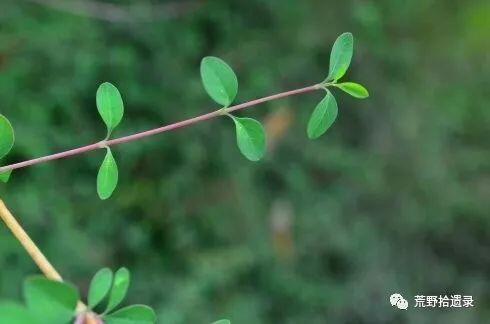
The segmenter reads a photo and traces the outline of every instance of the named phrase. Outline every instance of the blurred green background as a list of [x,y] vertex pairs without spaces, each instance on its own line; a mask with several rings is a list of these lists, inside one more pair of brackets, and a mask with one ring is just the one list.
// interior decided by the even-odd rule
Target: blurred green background
[[[91,275],[101,267],[127,266],[134,274],[128,302],[147,303],[156,309],[160,323],[207,323],[225,317],[236,323],[486,323],[490,317],[490,90],[490,3],[484,0],[464,1],[399,0],[297,1],[101,1],[1,0],[0,5],[0,112],[8,116],[16,131],[16,146],[3,165],[94,142],[106,136],[95,106],[95,91],[103,80],[117,84],[125,100],[126,116],[114,136],[121,136],[201,114],[216,108],[201,87],[198,64],[204,55],[220,56],[232,65],[239,77],[239,102],[320,82],[327,74],[331,45],[340,32],[351,31],[355,38],[354,60],[345,79],[362,83],[370,90],[371,98],[360,102],[336,91],[340,116],[332,129],[317,141],[308,141],[305,128],[310,113],[323,94],[319,92],[276,101],[239,113],[265,121],[270,142],[265,160],[254,164],[243,158],[236,147],[233,124],[224,117],[159,136],[114,147],[120,170],[120,184],[112,199],[100,202],[95,189],[96,172],[105,152],[100,151],[15,171],[9,184],[0,187],[0,195],[64,277],[86,291]],[[22,278],[38,270],[6,229],[0,225],[0,297],[20,299]],[[413,309],[413,295],[459,294],[474,296],[474,309]],[[411,305],[405,312],[389,305],[389,294],[401,292]]]

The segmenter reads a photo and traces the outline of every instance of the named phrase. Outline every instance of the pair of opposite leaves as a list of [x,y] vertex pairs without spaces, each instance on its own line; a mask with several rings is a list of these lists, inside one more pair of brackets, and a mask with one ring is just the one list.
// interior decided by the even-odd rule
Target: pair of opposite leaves
[[[36,276],[27,279],[24,284],[24,294],[26,306],[11,302],[0,302],[0,318],[2,323],[17,324],[31,323],[38,324],[68,323],[75,317],[77,304],[79,300],[79,294],[76,288],[69,284],[48,279],[42,276]],[[114,275],[108,267],[98,271],[91,281],[88,296],[88,308],[91,310],[107,298],[107,304],[104,311],[99,317],[107,324],[154,324],[156,320],[156,315],[150,307],[143,305],[132,305],[113,311],[125,298],[130,282],[130,272],[125,268],[120,268]]]
[[[116,88],[112,84],[104,83],[98,89],[96,98],[98,110],[107,126],[108,131],[107,138],[109,137],[113,129],[121,122],[123,114],[123,104],[121,96]],[[4,157],[13,147],[15,140],[14,131],[12,126],[8,119],[3,115],[0,114],[0,159]],[[116,177],[116,183],[117,181],[117,168],[111,168],[110,164],[115,162],[108,147],[108,153],[102,165],[108,172],[108,176]],[[12,171],[11,170],[0,173],[0,181],[5,182],[9,180]],[[102,178],[100,182],[106,182]]]

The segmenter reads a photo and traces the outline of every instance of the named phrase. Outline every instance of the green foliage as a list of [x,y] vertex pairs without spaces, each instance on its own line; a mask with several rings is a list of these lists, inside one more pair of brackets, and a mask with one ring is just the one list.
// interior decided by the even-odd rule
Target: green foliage
[[[239,150],[249,161],[258,161],[264,156],[266,148],[265,130],[260,122],[251,118],[236,117],[230,114],[233,109],[227,109],[235,99],[238,89],[237,77],[229,65],[217,57],[205,57],[201,62],[200,70],[202,82],[206,91],[212,99],[223,106],[219,113],[229,116],[234,121],[236,132],[236,139]],[[129,306],[113,312],[126,296],[130,282],[130,272],[125,268],[120,268],[114,275],[110,269],[104,268],[97,272],[91,281],[88,294],[88,304],[89,310],[95,309],[107,296],[107,305],[102,317],[105,322],[111,324],[154,323],[157,317],[151,308],[141,305]],[[338,112],[336,100],[327,88],[331,86],[335,86],[356,97],[363,98],[368,96],[367,90],[359,84],[349,82],[337,84],[337,80],[345,74],[352,58],[353,40],[351,33],[343,33],[334,43],[330,60],[329,75],[326,82],[321,85],[327,92],[325,98],[317,105],[310,118],[307,129],[308,137],[314,140],[327,131],[336,119]],[[66,284],[41,278],[33,278],[26,281],[25,292],[28,309],[24,310],[21,306],[12,308],[9,316],[19,319],[33,315],[49,322],[67,322],[73,318],[76,305],[79,298],[77,290]],[[123,118],[124,106],[121,95],[116,87],[110,83],[106,82],[99,86],[96,95],[97,109],[107,127],[107,140]],[[105,146],[107,152],[97,174],[97,192],[101,200],[107,199],[113,194],[118,182],[118,167],[108,143]],[[12,127],[4,116],[0,114],[0,155],[6,155],[13,145],[14,139]],[[10,174],[10,170],[0,175],[0,180],[7,181]],[[230,320],[220,320],[214,324],[229,324]]]
[[[27,307],[8,301],[0,302],[0,322],[8,324],[40,324],[67,323],[79,314],[74,313],[79,299],[78,291],[70,285],[62,282],[53,281],[41,276],[37,276],[25,280],[24,291]],[[96,306],[106,295],[111,288],[107,310],[100,316],[105,324],[156,324],[156,315],[153,309],[145,305],[131,305],[112,312],[125,298],[130,282],[130,272],[125,268],[120,268],[116,273],[112,282],[112,271],[105,267],[96,273],[92,279],[90,286],[88,298],[90,308]],[[214,323],[225,324],[230,324],[226,319]]]
[[27,307],[33,316],[45,323],[67,323],[73,316],[79,297],[77,289],[68,284],[50,280],[44,277],[37,276],[27,279],[24,285],[24,294]]
[[[24,293],[27,307],[8,301],[0,302],[0,322],[11,324],[40,324],[65,323],[72,322],[75,316],[82,315],[75,312],[79,297],[77,289],[66,283],[51,280],[41,276],[36,276],[26,280],[24,286]],[[152,324],[156,322],[156,315],[150,307],[143,305],[131,305],[110,313],[125,298],[129,283],[129,271],[125,268],[118,269],[112,284],[112,273],[110,269],[104,268],[97,272],[93,278],[89,290],[89,307],[93,307],[100,303],[112,286],[111,296],[109,300],[110,308],[100,316],[105,323],[118,324]],[[91,312],[90,308],[85,312]]]
[[127,293],[130,281],[130,275],[129,271],[125,268],[121,268],[115,272],[113,284],[109,295],[109,299],[107,307],[104,313],[107,313],[111,311],[121,303],[124,299]]
[[251,161],[256,161],[260,160],[263,156],[265,152],[266,145],[265,136],[265,132],[263,127],[260,122],[251,118],[244,118],[232,117],[235,124],[236,132],[237,143],[239,148],[241,152],[245,157]]
[[[108,82],[104,82],[99,87],[96,94],[96,102],[98,111],[107,127],[107,134],[106,139],[108,139],[116,126],[118,126],[122,119],[124,114],[124,104],[120,93],[114,85]],[[117,164],[112,154],[111,150],[107,146],[107,153],[99,169],[97,180],[97,191],[100,199],[104,200],[109,198],[112,194],[117,186],[118,180],[118,169]]]
[[369,94],[366,88],[361,85],[357,83],[351,82],[345,82],[343,83],[333,84],[333,86],[337,87],[347,93],[354,97],[361,99],[368,98]]
[[97,191],[100,199],[104,200],[109,198],[112,194],[117,186],[118,180],[118,168],[115,160],[113,156],[110,148],[108,148],[104,159],[99,169],[97,177]]
[[[216,57],[205,57],[201,62],[200,72],[203,85],[207,93],[218,103],[226,107],[230,105],[236,97],[238,89],[238,80],[232,68],[224,61]],[[252,161],[257,161],[261,159],[265,152],[265,132],[260,122],[250,118],[241,118],[235,117],[228,113],[225,113],[233,119],[236,129],[237,144],[242,154],[248,159]]]
[[154,311],[150,307],[143,305],[133,305],[122,308],[116,311],[112,312],[125,298],[130,284],[130,272],[125,268],[121,268],[113,275],[110,269],[104,268],[96,273],[92,280],[89,295],[89,300],[91,299],[90,295],[92,290],[96,291],[94,299],[98,303],[105,297],[110,289],[107,307],[102,316],[103,323],[116,324],[151,324],[156,322],[156,316]]
[[93,308],[99,304],[109,292],[112,285],[113,275],[112,271],[108,268],[103,268],[96,273],[93,278],[90,284],[88,296],[88,307]]
[[337,87],[352,96],[361,99],[369,97],[367,89],[358,83],[350,82],[337,83],[338,79],[345,75],[350,64],[353,54],[353,35],[350,33],[342,33],[336,40],[333,45],[330,58],[329,73],[327,78],[322,84],[323,88],[328,92],[322,101],[318,103],[311,115],[307,127],[307,134],[310,139],[317,139],[322,135],[332,126],[336,119],[338,114],[338,106],[334,96],[327,88],[332,86]]
[[215,57],[205,57],[201,62],[200,70],[202,82],[205,89],[212,99],[223,106],[229,106],[234,100],[238,91],[238,80],[233,70],[229,65],[219,58]]
[[118,310],[109,315],[104,316],[104,323],[109,324],[151,324],[156,322],[156,315],[154,311],[150,307],[143,305],[132,305]]
[[122,98],[120,93],[116,87],[112,84],[108,82],[103,82],[99,87],[96,94],[96,103],[98,111],[103,120],[107,127],[107,139],[117,125],[118,126],[121,121],[123,117],[124,111],[124,106]]
[[[238,89],[238,81],[236,75],[230,66],[220,58],[209,56],[202,59],[200,67],[201,79],[206,92],[217,102],[223,106],[221,113],[229,116],[233,119],[236,129],[237,144],[242,154],[251,161],[258,161],[264,156],[266,143],[264,129],[260,122],[250,118],[238,118],[230,114],[231,109],[227,109],[236,97]],[[368,91],[361,85],[351,82],[337,84],[337,80],[346,73],[353,55],[353,37],[351,33],[343,33],[336,40],[332,48],[328,77],[321,85],[328,93],[324,100],[318,104],[310,118],[307,130],[308,138],[315,139],[322,135],[333,123],[337,116],[338,110],[335,97],[326,89],[330,86],[335,86],[357,98],[364,98],[368,97]],[[96,94],[96,102],[98,111],[107,127],[107,140],[116,126],[121,122],[124,112],[124,105],[120,92],[112,83],[104,82],[99,87]],[[97,177],[97,192],[101,200],[108,199],[113,193],[117,186],[118,180],[118,169],[117,164],[107,143],[106,147],[107,153],[99,169]],[[0,156],[7,153],[12,147],[14,140],[12,127],[6,118],[0,115]],[[1,173],[0,181],[7,182],[11,173]]]
[[0,173],[0,181],[4,182],[4,183],[8,182],[8,181],[10,178],[12,172],[10,169],[9,171],[1,172]]
[[342,33],[336,40],[332,48],[330,59],[329,73],[326,81],[331,81],[340,79],[346,72],[350,64],[353,54],[353,35],[350,33]]
[[1,316],[0,320],[1,323],[10,324],[26,324],[28,323],[33,324],[37,324],[38,320],[26,307],[13,302],[5,301],[7,302],[0,302],[0,312]]
[[9,121],[5,116],[0,114],[0,158],[4,157],[11,149],[13,147],[14,141],[14,132],[12,127]]
[[332,125],[335,121],[337,117],[338,113],[338,108],[337,103],[334,97],[327,89],[327,93],[323,100],[317,105],[310,117],[307,128],[307,134],[310,139],[315,139],[319,137],[327,131]]
[[[4,115],[0,114],[0,160],[9,153],[13,146],[15,141],[15,137],[13,128],[10,122]],[[0,181],[6,183],[7,183],[10,178],[12,171],[10,170],[4,172],[0,172]]]

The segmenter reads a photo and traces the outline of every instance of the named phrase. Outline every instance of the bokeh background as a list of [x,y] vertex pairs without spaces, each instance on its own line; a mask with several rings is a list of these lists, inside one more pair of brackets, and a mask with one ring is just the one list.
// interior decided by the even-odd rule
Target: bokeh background
[[[308,116],[323,93],[312,93],[269,103],[238,113],[264,121],[270,139],[265,160],[253,164],[242,157],[236,146],[233,126],[226,117],[114,148],[120,171],[120,185],[111,200],[99,201],[95,187],[96,172],[105,152],[101,151],[20,170],[0,190],[0,195],[64,277],[86,291],[91,275],[101,267],[127,266],[134,274],[128,302],[147,303],[156,309],[160,323],[209,323],[224,316],[236,323],[487,323],[490,316],[490,90],[490,3],[484,0],[464,1],[405,0],[291,1],[107,1],[1,0],[0,5],[0,111],[10,119],[16,131],[16,145],[2,165],[98,141],[106,133],[95,106],[95,91],[103,80],[118,85],[126,105],[125,119],[113,135],[120,136],[201,114],[216,108],[200,85],[199,64],[202,56],[217,55],[231,64],[239,76],[239,102],[320,82],[327,74],[331,45],[340,32],[351,31],[355,38],[354,60],[345,79],[365,84],[372,96],[360,102],[336,91],[340,109],[338,121],[326,135],[315,141],[308,141],[305,130]],[[0,229],[0,297],[20,299],[22,279],[38,270],[3,225]],[[471,294],[476,301],[473,309],[420,310],[412,308],[414,295]],[[393,308],[387,300],[394,291],[403,294],[411,303],[407,312]]]

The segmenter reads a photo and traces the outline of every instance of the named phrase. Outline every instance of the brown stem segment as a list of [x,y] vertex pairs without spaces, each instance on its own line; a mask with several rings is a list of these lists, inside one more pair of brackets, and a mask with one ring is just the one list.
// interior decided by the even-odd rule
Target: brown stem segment
[[[48,278],[57,281],[63,281],[62,277],[47,259],[37,246],[32,240],[16,219],[7,208],[4,202],[0,198],[0,217],[15,237],[21,244],[44,275]],[[80,301],[77,306],[77,311],[80,312],[85,310],[86,306]]]
[[60,275],[43,254],[29,236],[11,213],[7,208],[3,201],[0,198],[0,216],[6,225],[10,230],[15,237],[21,244],[36,264],[41,271],[47,278],[58,281],[62,281],[62,277]]
[[68,157],[107,147],[113,145],[130,142],[161,133],[184,127],[206,120],[221,116],[224,114],[254,106],[266,102],[290,96],[318,90],[324,88],[320,83],[314,85],[279,93],[240,104],[223,109],[219,109],[206,114],[149,130],[126,136],[110,140],[103,140],[103,141],[62,152],[4,166],[0,168],[0,173],[33,165],[49,161]]

